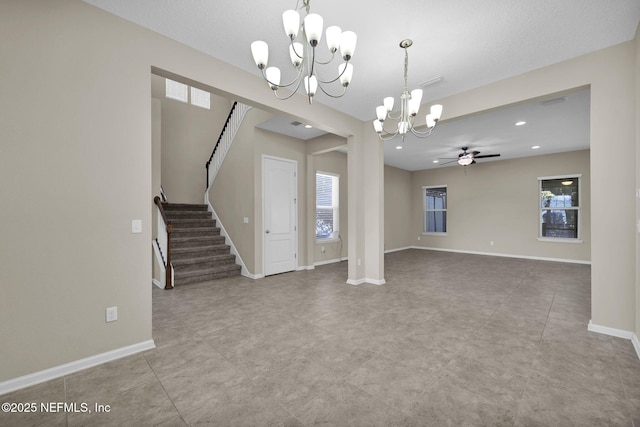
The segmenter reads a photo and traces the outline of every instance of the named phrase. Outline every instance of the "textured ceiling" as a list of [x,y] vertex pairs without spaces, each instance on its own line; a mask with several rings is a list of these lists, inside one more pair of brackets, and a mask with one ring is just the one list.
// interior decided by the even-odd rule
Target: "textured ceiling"
[[[409,38],[414,42],[409,51],[409,90],[418,87],[421,83],[442,75],[441,81],[424,88],[423,105],[434,100],[624,42],[633,39],[640,20],[640,0],[547,0],[525,1],[501,0],[467,0],[445,1],[385,0],[363,1],[314,0],[310,10],[323,16],[325,26],[334,25],[357,32],[358,41],[353,60],[354,76],[346,96],[334,100],[321,93],[313,100],[362,120],[372,120],[384,96],[399,97],[403,84],[403,51],[398,45],[402,39]],[[287,39],[282,28],[281,15],[284,10],[296,8],[296,2],[291,0],[260,2],[245,0],[219,2],[163,0],[84,0],[87,2],[188,45],[240,68],[259,75],[250,53],[250,42],[260,39],[270,44],[270,64],[283,68],[283,81],[289,80]],[[471,141],[464,144],[482,146],[480,151],[499,149],[506,153],[506,147],[493,142],[501,138],[493,121],[498,117],[489,116],[487,124],[473,123],[476,131],[469,131]],[[410,157],[406,161],[396,160],[400,153],[391,153],[391,143],[385,143],[385,162],[411,170],[415,168]],[[437,127],[430,144],[436,144],[435,134],[444,134],[447,127],[464,127],[465,121],[457,120]],[[539,124],[536,128],[530,127],[527,131],[540,137],[549,125]],[[446,149],[453,151],[461,146],[450,137]],[[562,108],[577,107],[578,101],[563,103]],[[574,112],[564,111],[571,117],[581,115],[579,110]],[[464,135],[464,129],[458,129],[451,134]],[[435,152],[423,153],[421,157],[430,158]],[[403,150],[405,158],[411,150],[407,147]],[[588,95],[583,101],[588,105]],[[480,128],[488,133],[480,134]]]
[[[311,2],[311,11],[324,17],[325,26],[334,25],[357,32],[358,42],[353,60],[354,77],[346,97],[335,100],[319,94],[316,100],[362,120],[373,119],[375,106],[380,104],[384,96],[399,96],[403,82],[403,50],[397,46],[402,39],[409,38],[415,42],[409,50],[409,83],[410,89],[436,76],[443,76],[442,82],[425,89],[423,103],[633,39],[640,17],[640,0],[547,0],[525,1],[501,0],[464,0],[448,1],[382,0],[366,1],[316,0]],[[296,6],[293,0],[253,1],[101,0],[85,0],[88,2],[241,68],[259,74],[251,58],[250,43],[258,39],[267,41],[270,46],[270,63],[282,67],[284,80],[285,67],[289,65],[287,39],[282,28],[281,13]]]

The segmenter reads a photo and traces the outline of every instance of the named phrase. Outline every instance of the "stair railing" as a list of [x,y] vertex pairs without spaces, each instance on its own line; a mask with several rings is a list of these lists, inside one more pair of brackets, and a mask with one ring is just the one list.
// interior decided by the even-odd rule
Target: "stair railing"
[[241,124],[247,111],[251,109],[251,106],[236,102],[234,102],[217,141],[208,160],[205,165],[206,171],[206,180],[205,203],[208,203],[208,191],[212,184],[219,170]]
[[164,289],[172,289],[174,281],[174,270],[171,261],[170,241],[171,241],[172,224],[168,220],[165,212],[163,208],[163,203],[160,197],[156,195],[154,202],[158,208],[158,230],[157,237],[155,241],[158,250],[163,264],[164,264]]

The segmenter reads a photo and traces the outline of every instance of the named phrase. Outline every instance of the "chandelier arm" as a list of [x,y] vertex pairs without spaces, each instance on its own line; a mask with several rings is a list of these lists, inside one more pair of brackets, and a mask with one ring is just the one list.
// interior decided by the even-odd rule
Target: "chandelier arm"
[[266,73],[264,69],[262,69],[262,74],[264,79],[269,85],[276,86],[279,88],[287,87],[292,86],[292,85],[297,83],[297,87],[299,87],[303,70],[303,67],[299,67],[298,71],[298,75],[289,83],[285,84],[276,84],[272,82],[266,77]]
[[331,54],[331,58],[325,62],[320,61],[316,61],[317,64],[320,65],[326,65],[332,62],[335,57],[335,52],[332,52]]
[[412,127],[410,130],[416,136],[422,138],[429,136],[432,132],[432,131],[435,127],[429,128],[425,131],[419,131]]
[[278,95],[277,90],[274,91],[274,95],[275,95],[277,99],[282,100],[286,100],[290,98],[295,94],[296,94],[298,90],[301,83],[302,79],[299,79],[295,89],[291,91],[291,92],[289,95],[282,97]]
[[385,125],[383,121],[382,126],[382,131],[384,132],[385,136],[392,135],[392,136],[386,139],[390,139],[394,137],[399,134],[399,130],[396,127],[394,132],[391,132],[385,128]]
[[[334,95],[326,91],[324,88],[321,84],[318,84],[318,86],[324,94],[325,94],[330,97],[335,98],[339,98],[343,96],[346,92],[346,87],[345,87],[340,95]],[[326,82],[321,82],[324,83],[328,83]],[[320,81],[319,78],[318,81]]]
[[[318,80],[318,82],[328,84],[335,82],[341,78],[346,71],[347,67],[343,67],[343,71],[335,78],[331,80],[326,81],[322,80],[317,76],[316,77]],[[346,61],[345,64],[348,64],[349,61]],[[346,89],[343,93],[343,94],[346,93]]]
[[387,115],[389,116],[387,117],[393,120],[399,120],[402,118],[402,114],[400,111],[397,117],[392,116],[390,111]]
[[386,130],[383,131],[387,134],[383,136],[382,133],[379,133],[378,135],[380,140],[381,139],[383,141],[387,141],[392,139],[396,137],[398,135],[398,131],[392,134],[387,132]]

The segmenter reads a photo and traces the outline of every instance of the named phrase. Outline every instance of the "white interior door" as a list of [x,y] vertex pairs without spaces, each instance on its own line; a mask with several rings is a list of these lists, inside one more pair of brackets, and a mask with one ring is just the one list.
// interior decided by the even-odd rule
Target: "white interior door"
[[263,221],[264,275],[269,275],[296,270],[297,266],[297,212],[296,208],[297,198],[297,162],[289,160],[273,158],[264,156],[263,161]]

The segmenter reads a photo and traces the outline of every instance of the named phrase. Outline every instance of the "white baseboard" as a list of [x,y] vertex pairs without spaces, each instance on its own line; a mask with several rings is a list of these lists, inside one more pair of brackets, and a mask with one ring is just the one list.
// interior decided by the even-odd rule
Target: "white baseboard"
[[468,254],[489,256],[513,258],[557,262],[591,265],[591,261],[568,259],[553,258],[512,254],[506,254],[489,252],[473,251],[450,249],[432,247],[412,246],[406,249],[413,249],[428,250],[448,252]]
[[158,287],[162,289],[164,289],[164,288],[161,283],[161,282],[154,278],[153,280],[152,278],[152,284],[157,286]]
[[637,335],[635,334],[633,334],[631,341],[640,360],[640,341]]
[[367,283],[377,285],[382,285],[386,283],[387,282],[383,279],[373,279],[365,278],[356,280],[348,279],[345,283],[352,285],[361,285],[359,284]]
[[388,249],[384,250],[385,255],[387,253],[389,253],[396,252],[410,249],[412,248],[411,246],[407,246],[407,247],[396,248],[392,249]]
[[149,340],[135,344],[99,354],[44,370],[9,380],[0,382],[0,395],[8,393],[51,380],[108,362],[148,350],[155,348],[155,344],[153,340]]
[[588,331],[625,339],[629,339],[632,343],[639,359],[640,359],[640,340],[638,340],[638,336],[633,332],[599,325],[595,324],[594,325],[590,319],[588,326]]
[[634,334],[630,331],[622,330],[614,328],[594,324],[590,319],[587,330],[593,332],[625,339],[631,340]]
[[343,258],[338,258],[326,260],[316,262],[312,265],[317,266],[325,265],[329,264],[336,263],[348,260],[348,258],[346,257],[341,257]]
[[314,265],[310,265],[312,266],[298,266],[296,270],[296,271],[300,271],[311,270],[315,269]]

